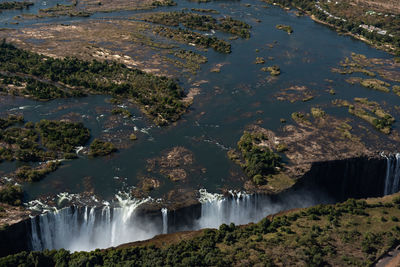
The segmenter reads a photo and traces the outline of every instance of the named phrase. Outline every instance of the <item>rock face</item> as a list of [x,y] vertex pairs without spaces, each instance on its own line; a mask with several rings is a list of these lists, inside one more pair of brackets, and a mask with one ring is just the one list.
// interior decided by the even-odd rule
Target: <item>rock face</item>
[[[93,218],[95,224],[87,223],[95,228],[96,222],[108,229],[104,218],[108,218],[107,213],[111,214],[111,218],[133,214],[133,225],[129,226],[124,224],[118,227],[126,229],[125,234],[134,229],[147,229],[154,228],[154,234],[161,233],[171,233],[188,229],[197,229],[199,221],[204,220],[204,216],[211,216],[207,212],[207,207],[213,209],[212,216],[220,217],[226,215],[230,218],[246,217],[251,215],[254,220],[258,220],[262,218],[267,210],[269,214],[296,207],[298,201],[304,201],[308,196],[301,195],[299,199],[290,199],[295,195],[299,196],[299,192],[321,192],[323,196],[330,195],[330,200],[325,197],[324,201],[332,202],[341,201],[348,198],[360,198],[383,195],[384,189],[387,162],[384,157],[372,157],[363,156],[346,159],[318,162],[312,163],[310,169],[300,178],[295,186],[279,194],[271,196],[261,193],[256,193],[251,196],[239,198],[232,196],[226,196],[227,202],[223,202],[203,205],[197,200],[199,196],[193,192],[179,191],[170,193],[169,198],[180,205],[166,203],[169,210],[162,211],[163,204],[159,203],[145,202],[133,210],[128,206],[118,210],[98,207],[93,210]],[[32,219],[27,220],[14,224],[0,232],[0,246],[1,250],[0,256],[11,254],[31,249],[31,239]],[[71,212],[78,212],[77,221],[68,227],[79,224],[81,220],[91,220],[91,208],[80,207],[76,208],[70,207]],[[318,203],[311,202],[307,205],[313,205]],[[112,223],[118,219],[110,219]],[[274,207],[274,203],[281,203]],[[247,215],[238,216],[242,213]],[[213,220],[217,218],[209,217]],[[131,234],[137,232],[134,230]]]
[[317,188],[328,193],[331,197],[337,201],[342,201],[351,198],[362,198],[383,196],[384,190],[386,171],[387,166],[386,159],[382,157],[371,157],[364,156],[347,159],[319,162],[314,162],[311,166],[310,170],[300,179],[296,187],[306,187]]
[[30,237],[30,220],[24,220],[17,223],[11,225],[0,231],[0,257],[6,256],[12,254],[18,253],[18,252],[31,249],[30,244],[29,235]]
[[263,135],[263,139],[257,146],[266,147],[274,151],[281,151],[287,161],[278,175],[273,175],[266,185],[257,186],[250,181],[245,183],[246,190],[253,192],[279,193],[288,189],[291,185],[283,182],[288,177],[301,186],[308,182],[327,189],[334,196],[340,195],[340,200],[349,197],[365,197],[382,195],[386,170],[386,159],[380,155],[380,151],[397,152],[400,142],[395,138],[398,132],[394,131],[389,135],[383,135],[378,131],[367,131],[354,124],[352,118],[337,118],[327,114],[321,108],[312,108],[310,113],[293,113],[292,118],[297,123],[287,125],[275,132],[255,125],[249,127],[250,132]]

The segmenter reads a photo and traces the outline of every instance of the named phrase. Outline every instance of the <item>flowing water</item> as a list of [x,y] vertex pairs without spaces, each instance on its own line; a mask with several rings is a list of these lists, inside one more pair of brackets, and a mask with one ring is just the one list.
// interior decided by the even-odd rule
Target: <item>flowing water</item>
[[[27,201],[50,194],[92,192],[101,199],[111,201],[118,191],[130,189],[138,183],[138,177],[146,176],[147,160],[158,156],[164,151],[175,146],[183,146],[192,151],[198,168],[203,170],[192,175],[185,184],[176,184],[161,175],[156,177],[161,183],[161,188],[151,193],[152,199],[157,199],[173,188],[207,188],[201,194],[201,213],[190,228],[218,227],[222,222],[241,224],[259,220],[267,215],[287,209],[308,206],[330,200],[304,192],[283,196],[278,200],[246,194],[229,198],[207,192],[218,192],[221,187],[241,190],[241,183],[232,178],[232,173],[242,174],[241,169],[226,157],[227,149],[235,147],[246,126],[258,121],[261,126],[274,130],[281,127],[280,118],[290,119],[291,113],[297,111],[309,111],[312,106],[320,106],[329,113],[341,117],[348,116],[346,109],[330,108],[330,102],[337,98],[351,100],[355,97],[365,97],[392,107],[399,101],[394,96],[347,83],[346,76],[331,72],[331,68],[353,52],[363,54],[369,57],[390,58],[391,56],[368,46],[349,37],[341,36],[324,26],[317,24],[307,17],[300,17],[276,7],[263,8],[263,2],[245,0],[238,2],[214,2],[199,4],[186,1],[178,1],[178,6],[161,10],[177,10],[194,7],[215,9],[234,18],[244,20],[252,26],[250,40],[232,40],[232,55],[219,54],[213,51],[201,52],[210,59],[191,80],[207,82],[200,85],[201,90],[190,110],[176,125],[160,128],[148,121],[138,109],[127,107],[134,116],[118,125],[109,125],[111,104],[107,103],[108,96],[91,96],[83,98],[59,99],[43,103],[14,97],[1,97],[0,114],[15,112],[23,114],[26,120],[35,122],[41,119],[57,119],[72,115],[90,128],[93,138],[105,133],[116,133],[135,130],[139,138],[130,148],[122,149],[112,157],[90,159],[82,155],[76,160],[63,162],[62,167],[39,182],[24,185]],[[58,248],[66,248],[74,251],[108,247],[127,242],[146,239],[160,233],[168,233],[173,226],[167,209],[160,210],[160,220],[146,220],[135,213],[139,205],[150,199],[138,200],[129,197],[120,199],[116,205],[82,206],[49,212],[32,219],[32,248],[36,250]],[[59,23],[92,20],[116,17],[129,17],[136,12],[115,12],[104,14],[98,13],[90,18],[51,18],[10,24],[11,19],[20,11],[8,11],[0,14],[0,27],[22,28],[33,23]],[[295,85],[306,86],[317,96],[311,101],[294,103],[276,100],[275,94],[281,90]],[[399,190],[400,155],[386,157],[388,166],[384,193],[389,194]],[[279,65],[283,73],[272,80],[267,73],[260,71],[261,66],[254,64],[255,58],[260,57],[271,58],[265,66]],[[278,24],[287,24],[293,27],[294,33],[290,35],[274,28]],[[21,163],[1,163],[0,170],[5,172]],[[192,86],[190,81],[184,77],[179,77],[183,87],[187,89]],[[224,64],[220,73],[209,72],[215,64]],[[336,91],[335,97],[326,92],[332,88]],[[56,1],[48,1],[46,5],[60,3]],[[398,110],[391,109],[394,115],[398,114]],[[229,36],[217,33],[221,38]],[[371,126],[360,121],[366,128]],[[194,49],[189,46],[181,46],[187,49]],[[23,12],[34,12],[35,8]]]
[[105,205],[101,207],[69,207],[46,213],[31,219],[31,246],[33,250],[54,249],[64,248],[73,251],[89,251],[98,248],[105,248],[140,240],[148,239],[158,234],[170,233],[169,226],[175,231],[188,230],[195,230],[205,228],[217,228],[224,223],[244,224],[258,221],[268,215],[288,209],[306,207],[320,203],[327,203],[328,199],[324,195],[302,191],[273,198],[263,195],[235,194],[230,197],[225,197],[219,194],[210,194],[203,188],[200,192],[201,211],[198,218],[190,218],[192,226],[182,225],[174,225],[168,222],[168,212],[165,208],[161,209],[160,219],[140,216],[136,212],[141,204],[151,201],[150,199],[138,200],[128,198],[124,199],[120,197],[116,206]]
[[387,161],[387,168],[386,172],[385,181],[384,195],[389,195],[398,192],[400,189],[400,153],[395,153],[397,154],[392,154],[388,156],[385,156]]
[[[331,101],[338,98],[351,100],[355,97],[366,97],[379,103],[384,102],[391,106],[397,104],[395,96],[367,89],[357,85],[350,85],[345,80],[348,76],[332,73],[331,69],[352,52],[364,54],[368,57],[391,58],[386,54],[369,47],[365,44],[348,37],[341,36],[327,28],[314,22],[309,17],[298,17],[277,7],[261,8],[265,5],[256,1],[226,2],[213,2],[200,5],[184,1],[178,1],[178,6],[170,8],[173,10],[191,7],[211,8],[245,21],[250,24],[252,37],[248,40],[232,40],[232,55],[219,54],[211,50],[203,53],[209,60],[195,76],[191,77],[192,81],[208,81],[200,86],[201,92],[196,98],[190,110],[176,125],[167,127],[157,127],[146,119],[136,108],[127,107],[134,116],[117,125],[110,124],[110,110],[113,106],[106,102],[108,96],[91,96],[83,98],[59,99],[43,103],[19,98],[1,97],[0,115],[11,111],[21,113],[27,121],[37,121],[41,119],[58,119],[70,116],[83,122],[91,131],[93,138],[108,133],[131,132],[136,130],[138,140],[127,149],[122,149],[112,157],[89,159],[82,155],[76,160],[63,162],[63,166],[40,182],[23,185],[29,201],[50,192],[56,194],[61,192],[78,193],[88,190],[105,199],[113,198],[117,192],[136,185],[141,177],[148,175],[146,171],[147,159],[159,156],[162,152],[175,146],[182,146],[192,151],[198,168],[205,171],[194,173],[183,187],[206,188],[213,193],[222,187],[240,190],[241,183],[232,178],[232,173],[242,174],[240,168],[230,161],[226,155],[227,149],[234,148],[247,125],[257,122],[263,127],[274,130],[281,127],[280,118],[290,119],[291,113],[297,111],[309,111],[312,106],[320,106],[329,113],[339,117],[348,116],[346,109],[330,108]],[[277,101],[275,95],[281,90],[295,85],[306,86],[316,94],[315,99],[306,102]],[[257,56],[274,58],[264,66],[275,64],[281,66],[282,74],[274,79],[270,79],[267,73],[260,71],[261,66],[253,63]],[[159,198],[178,185],[160,174],[157,178],[161,183],[161,187],[152,193],[152,197]],[[276,24],[286,24],[294,26],[294,33],[290,35],[274,28]],[[209,72],[211,68],[218,63],[224,64],[220,73]],[[182,86],[187,89],[193,86],[186,78],[180,76]],[[53,18],[54,23],[74,18]],[[329,88],[334,88],[337,93],[333,96],[328,93]],[[118,16],[119,11],[102,16]],[[7,169],[7,164],[1,163],[0,168]],[[396,116],[398,110],[388,110]],[[276,41],[274,49],[268,45]],[[359,121],[360,124],[370,127],[367,123]],[[262,22],[255,22],[253,18],[258,18]],[[244,7],[248,2],[252,7]],[[83,18],[87,20],[98,18]]]

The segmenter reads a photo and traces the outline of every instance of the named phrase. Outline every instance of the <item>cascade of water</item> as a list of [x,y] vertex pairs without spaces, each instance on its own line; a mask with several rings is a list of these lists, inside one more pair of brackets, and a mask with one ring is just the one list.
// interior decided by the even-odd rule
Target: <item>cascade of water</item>
[[387,195],[395,193],[399,191],[400,187],[400,153],[396,153],[395,155],[391,155],[387,156],[384,155],[387,161],[386,175],[385,178],[384,195]]
[[[71,207],[45,213],[31,220],[32,235],[31,240],[31,245],[34,250],[66,248],[71,251],[93,250],[97,248],[105,248],[119,245],[125,243],[151,238],[157,234],[168,233],[168,211],[165,207],[161,210],[162,216],[162,228],[157,220],[147,219],[143,216],[137,216],[135,210],[150,199],[139,200],[128,197],[119,197],[119,206],[113,208],[106,204],[102,208],[90,207]],[[193,225],[189,229],[185,226],[172,229],[177,230],[193,230],[201,228],[217,228],[224,223],[244,224],[258,221],[268,215],[287,209],[304,207],[322,202],[316,200],[313,195],[305,193],[289,194],[274,200],[267,196],[257,195],[251,195],[244,193],[234,193],[227,197],[220,194],[212,194],[200,189],[201,214],[198,219],[193,219]]]
[[161,209],[162,215],[163,229],[162,233],[165,234],[169,233],[168,232],[168,212],[167,208],[163,208]]
[[[239,193],[232,194],[228,198],[218,194],[213,194],[207,193],[205,190],[200,192],[200,199],[202,204],[201,209],[201,216],[196,223],[196,229],[205,228],[217,228],[223,223],[228,224],[232,223],[239,224],[246,224],[252,222],[256,222],[268,215],[276,213],[286,209],[306,207],[317,203],[316,198],[313,194],[287,194],[281,199],[274,200],[270,197],[266,195]],[[324,202],[324,200],[319,201]]]
[[81,209],[77,207],[69,207],[40,215],[37,224],[35,217],[31,221],[31,245],[34,250],[51,249],[57,249],[64,248],[72,251],[91,250],[98,248],[105,248],[118,245],[123,243],[146,239],[150,238],[160,232],[150,223],[141,221],[135,214],[135,209],[142,204],[148,201],[149,199],[140,200],[119,198],[119,206],[112,209],[107,205],[101,208],[91,207],[85,207]]
[[394,175],[393,182],[393,189],[392,193],[395,193],[399,191],[400,169],[400,153],[396,153],[394,161],[395,163],[393,177]]
[[391,184],[389,180],[390,180],[390,169],[391,167],[390,156],[388,157],[384,155],[386,158],[387,163],[386,170],[385,184],[384,191],[384,195],[388,195],[389,194],[390,186]]
[[36,221],[36,217],[32,217],[34,218],[31,218],[31,237],[32,249],[35,250],[42,250],[42,247],[37,230],[38,228]]

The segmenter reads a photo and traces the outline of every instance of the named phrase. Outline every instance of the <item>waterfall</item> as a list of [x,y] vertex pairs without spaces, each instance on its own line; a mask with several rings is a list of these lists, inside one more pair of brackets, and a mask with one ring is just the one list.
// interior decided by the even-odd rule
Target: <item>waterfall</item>
[[163,229],[162,233],[165,234],[169,233],[168,232],[168,212],[167,208],[163,208],[161,209],[162,215]]
[[46,213],[31,219],[31,245],[33,250],[54,249],[64,248],[73,251],[86,251],[98,248],[105,248],[119,245],[124,243],[147,239],[159,233],[158,227],[151,222],[147,222],[135,214],[136,208],[149,200],[120,199],[120,206],[112,208],[108,205],[101,208],[93,207],[87,207],[81,208],[74,206]]
[[395,155],[390,154],[392,155],[387,156],[383,154],[382,155],[386,158],[387,164],[385,179],[384,191],[384,195],[389,195],[398,192],[400,189],[399,184],[400,186],[400,153],[396,153]]
[[31,246],[33,250],[56,249],[63,248],[72,251],[89,251],[98,248],[106,248],[122,244],[151,238],[158,234],[184,230],[194,230],[202,228],[217,228],[224,223],[245,224],[251,222],[256,222],[268,215],[292,208],[300,208],[326,202],[326,198],[317,199],[316,195],[308,192],[291,192],[285,193],[280,196],[270,197],[266,195],[249,194],[237,192],[227,196],[219,194],[212,194],[203,189],[199,191],[202,214],[194,215],[190,212],[180,216],[190,216],[189,225],[181,225],[179,217],[175,225],[168,221],[168,215],[169,211],[165,208],[161,209],[161,216],[157,218],[144,214],[140,215],[135,212],[140,205],[145,203],[151,199],[138,200],[127,197],[118,197],[118,207],[113,207],[107,203],[101,207],[79,207],[75,206],[49,212],[38,216],[31,219]]
[[36,219],[38,218],[35,217],[31,218],[31,229],[32,249],[35,250],[40,250],[42,249],[42,245],[40,239],[39,240],[38,230],[37,232],[38,227],[36,221]]
[[308,193],[288,193],[278,197],[271,197],[267,195],[249,194],[240,192],[238,193],[231,193],[231,195],[227,197],[219,194],[210,194],[204,190],[200,190],[201,213],[201,217],[197,220],[195,228],[197,229],[206,228],[217,228],[223,223],[228,224],[232,223],[237,224],[246,224],[252,222],[257,222],[269,215],[274,214],[287,209],[307,207],[319,203],[325,203],[329,200],[324,197],[317,201],[317,195]]

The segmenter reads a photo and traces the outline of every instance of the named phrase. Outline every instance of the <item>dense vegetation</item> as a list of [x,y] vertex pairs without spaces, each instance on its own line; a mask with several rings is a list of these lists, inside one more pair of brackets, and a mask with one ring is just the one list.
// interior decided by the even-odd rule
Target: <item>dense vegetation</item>
[[8,184],[4,185],[0,185],[0,203],[6,203],[12,205],[20,205],[22,204],[23,192],[21,186],[17,185]]
[[213,9],[209,9],[195,8],[191,8],[191,11],[194,11],[204,13],[208,13],[219,14],[219,11]]
[[39,13],[39,17],[54,17],[60,16],[81,17],[88,17],[93,14],[91,13],[83,10],[79,10],[76,8],[77,2],[76,0],[74,4],[68,5],[58,4],[52,7],[44,9],[40,9]]
[[116,151],[118,151],[117,150],[112,143],[103,141],[98,139],[95,139],[91,144],[90,146],[89,155],[93,157],[103,156],[108,155]]
[[123,247],[89,252],[76,252],[72,254],[65,250],[36,252],[23,252],[0,259],[0,266],[299,266],[369,266],[390,249],[400,243],[400,197],[392,197],[365,201],[351,199],[343,203],[334,205],[322,205],[265,218],[258,223],[239,227],[233,224],[220,226],[218,230],[207,229],[187,236],[183,232],[181,236],[167,235],[141,245],[127,245]]
[[362,79],[360,82],[361,85],[365,87],[387,93],[391,91],[390,90],[388,87],[391,85],[386,82],[376,79]]
[[145,17],[145,21],[161,24],[169,26],[173,26],[177,27],[181,24],[187,28],[202,31],[218,30],[236,35],[243,38],[250,38],[250,30],[251,26],[244,22],[237,20],[233,19],[230,17],[224,17],[217,20],[213,17],[209,15],[203,15],[181,11],[182,12],[163,12],[151,14]]
[[[389,51],[400,54],[400,28],[397,26],[400,25],[400,15],[388,13],[389,12],[371,6],[367,0],[364,4],[361,0],[355,4],[348,0],[340,1],[320,1],[316,2],[313,0],[263,0],[268,3],[279,5],[283,7],[295,7],[315,17],[315,18],[336,28],[339,32],[350,33],[356,36],[361,36],[365,38],[373,44],[382,49],[388,49],[387,43],[390,47]],[[372,26],[376,28],[364,28],[359,25]],[[386,30],[384,35],[380,30]]]
[[255,133],[244,132],[238,143],[238,147],[240,152],[240,156],[235,150],[231,150],[227,153],[229,157],[240,165],[248,176],[252,178],[253,182],[258,185],[264,184],[267,180],[267,176],[276,173],[278,168],[282,166],[281,157],[266,146],[261,146],[260,143],[267,138],[261,133],[253,132]]
[[42,120],[35,124],[29,122],[21,127],[10,127],[0,130],[0,142],[2,146],[0,149],[0,160],[18,160],[27,162],[32,161],[41,161],[52,160],[64,156],[63,154],[73,152],[76,146],[84,145],[88,140],[90,136],[89,130],[84,127],[82,123],[76,123],[61,121],[54,121]]
[[49,150],[59,150],[63,152],[70,152],[74,151],[75,147],[83,145],[87,142],[90,136],[90,133],[88,129],[84,127],[82,123],[73,123],[69,122],[57,121],[41,120],[40,122],[36,123],[35,127],[39,132],[42,140],[42,144]]
[[35,4],[32,2],[23,2],[11,1],[7,2],[1,2],[0,5],[0,10],[16,9],[20,9],[29,8],[27,7],[31,6]]
[[213,48],[215,51],[228,54],[231,53],[231,45],[227,42],[223,40],[213,37],[206,36],[195,32],[184,29],[178,28],[176,29],[164,27],[157,27],[154,29],[154,33],[164,37],[166,37],[182,43],[189,44],[203,48]]
[[6,160],[9,161],[16,160],[24,162],[46,162],[36,167],[28,166],[21,167],[15,172],[16,177],[21,180],[33,182],[39,180],[49,173],[56,170],[60,163],[55,160],[60,159],[69,159],[77,157],[74,151],[75,147],[83,145],[89,140],[90,134],[88,129],[84,127],[82,123],[75,123],[63,121],[56,121],[42,120],[35,124],[29,121],[23,125],[23,118],[19,116],[8,116],[10,117],[0,119],[0,161]]
[[17,76],[18,75],[2,75],[0,72],[0,92],[5,92],[12,95],[19,95],[24,96],[28,95],[37,100],[44,101],[57,98],[72,97],[76,97],[85,96],[86,94],[79,90],[75,90],[72,88],[69,90],[64,90],[54,84],[50,83],[43,82],[34,78]]
[[10,115],[6,118],[0,118],[0,129],[3,130],[9,127],[19,123],[23,123],[24,122],[24,118],[22,116]]
[[24,166],[17,169],[16,173],[16,177],[23,181],[34,182],[39,181],[45,177],[48,174],[57,170],[61,163],[58,161],[51,161],[47,163],[43,163],[38,167]]
[[[124,65],[113,62],[85,61],[74,58],[55,59],[20,49],[3,41],[0,45],[0,79],[3,83],[15,85],[16,81],[20,83],[19,89],[14,86],[8,86],[2,87],[6,92],[24,96],[28,96],[38,99],[51,99],[61,97],[80,95],[86,93],[107,94],[119,97],[125,97],[137,103],[147,115],[154,119],[157,124],[164,125],[172,121],[176,121],[188,108],[182,100],[184,93],[174,80],[164,77],[160,77],[146,73],[136,69],[129,69]],[[221,46],[218,41],[214,39],[214,46]],[[16,76],[20,77],[21,81],[17,80]],[[5,75],[8,79],[5,83]],[[36,82],[29,80],[33,78]]]

